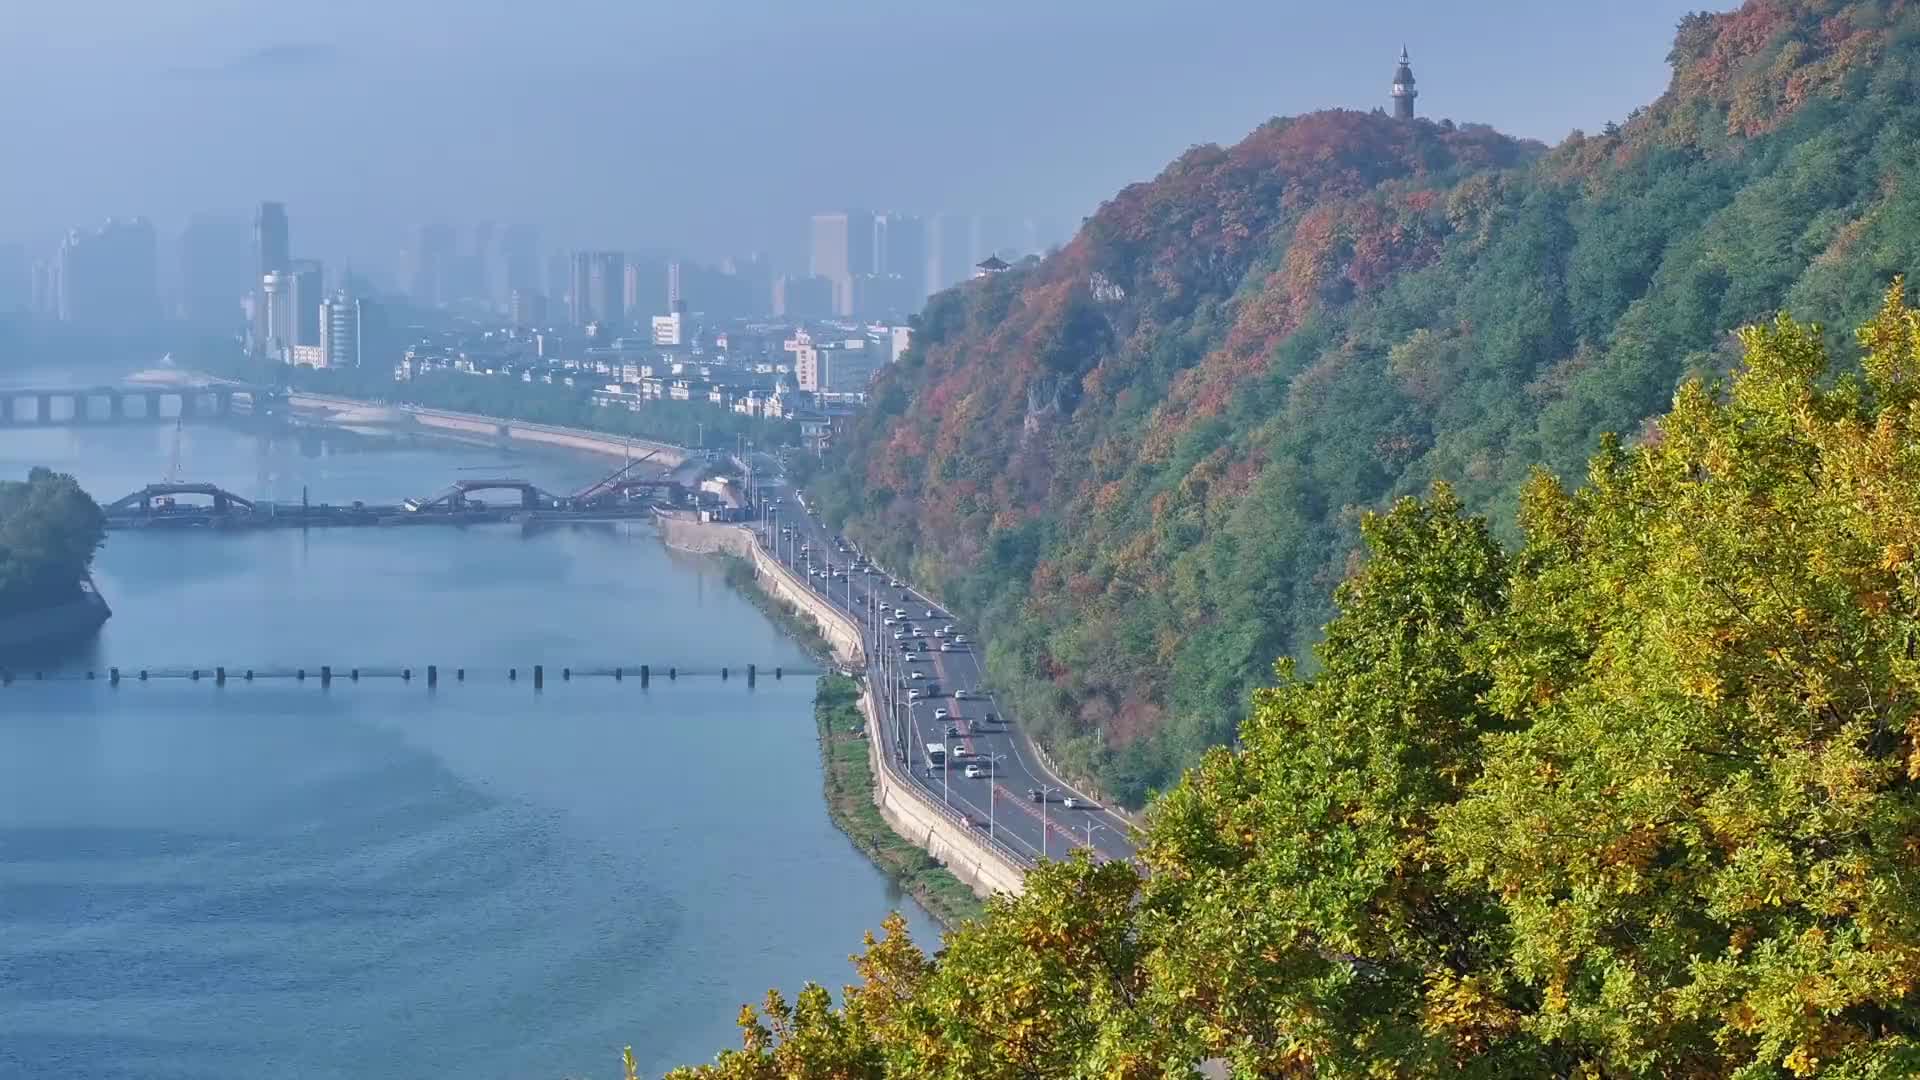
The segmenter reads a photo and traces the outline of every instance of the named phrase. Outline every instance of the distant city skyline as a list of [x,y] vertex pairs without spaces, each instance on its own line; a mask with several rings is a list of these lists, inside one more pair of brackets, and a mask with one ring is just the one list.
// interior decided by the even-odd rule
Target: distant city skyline
[[[11,160],[32,163],[0,177],[0,237],[47,251],[71,226],[144,215],[167,242],[197,213],[242,213],[262,198],[296,207],[299,254],[395,272],[396,239],[419,222],[539,222],[549,249],[667,250],[708,261],[760,249],[784,262],[806,253],[806,215],[835,205],[1059,219],[1070,227],[1125,184],[1149,178],[1193,142],[1233,142],[1269,117],[1331,106],[1384,107],[1390,66],[1405,42],[1419,73],[1421,115],[1484,123],[1548,142],[1619,119],[1663,90],[1673,24],[1694,3],[1645,0],[1574,9],[1497,0],[1463,9],[1393,0],[1360,9],[1240,2],[1195,7],[1122,0],[903,9],[869,0],[805,9],[759,0],[717,7],[568,0],[448,18],[448,3],[336,0],[319,22],[305,9],[193,0],[161,5],[102,0],[90,5],[22,4],[0,49],[0,91],[19,103],[8,133]],[[631,43],[641,40],[663,44],[637,61]]]

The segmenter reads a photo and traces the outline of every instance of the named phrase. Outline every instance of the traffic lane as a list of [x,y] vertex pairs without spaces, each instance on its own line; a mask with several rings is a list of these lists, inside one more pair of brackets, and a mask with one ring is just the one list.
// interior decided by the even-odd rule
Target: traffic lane
[[[1054,778],[1031,770],[1010,733],[979,733],[987,758],[997,758],[991,779],[966,779],[963,764],[950,759],[937,775],[928,776],[924,766],[911,771],[924,789],[941,797],[946,804],[994,827],[1001,801],[1015,801],[1023,808],[1002,827],[989,828],[1001,842],[1026,849],[1031,856],[1050,854],[1085,845],[1084,832],[1077,838],[1063,820],[1023,799],[1006,784],[1012,762],[1014,783],[1043,788]],[[808,586],[837,606],[859,616],[885,602],[887,614],[917,597],[924,606],[910,613],[905,625],[923,624],[927,607],[938,607],[909,586],[881,585],[879,575],[853,575],[852,588],[832,588],[835,579],[808,575]],[[961,700],[936,706],[929,699],[909,704],[909,728],[914,745],[906,748],[909,761],[924,743],[946,743],[947,718],[933,719],[935,709],[947,707],[950,716],[965,716]],[[974,693],[981,670],[975,660],[971,673],[957,665],[949,669],[940,658],[956,655],[929,650],[922,654],[933,662],[936,674],[925,680],[939,683],[944,694],[960,688]],[[850,554],[835,549],[833,537],[809,516],[800,527],[800,540],[810,548],[819,545],[820,565],[847,566]],[[912,637],[910,630],[896,641],[884,626],[878,640],[869,643],[870,652],[933,639]],[[1107,836],[1103,826],[1095,828],[1094,854],[1117,857],[1100,849]],[[790,558],[811,568],[811,560],[798,554],[796,546]],[[904,661],[898,667],[906,673],[919,665]],[[1123,847],[1117,858],[1131,854]]]
[[[1036,762],[1029,765],[1019,745],[1020,740],[1013,736],[1010,723],[1006,737],[1007,751],[1038,787],[1052,786],[1094,808],[1092,812],[1107,830],[1115,834],[1114,846],[1130,857],[1133,847],[1125,838],[1130,834],[1131,824],[1098,801],[1087,797],[1062,778],[1048,772]],[[941,604],[912,586],[910,582],[902,581],[901,589],[908,598],[900,603],[917,603],[922,606],[913,613],[924,615],[924,610],[931,609],[942,613],[937,620],[957,625]],[[984,684],[985,676],[984,668],[969,643],[967,648],[958,654],[966,657],[972,669],[970,686],[956,677],[952,685],[976,689]],[[943,671],[943,683],[950,678]]]
[[[1134,848],[1129,840],[1131,824],[1108,809],[1097,800],[1089,799],[1048,772],[1037,761],[1029,764],[1010,725],[1005,735],[1011,753],[1027,774],[1036,778],[1036,786],[1061,786],[1063,795],[1071,795],[1078,801],[1084,801],[1102,821],[1110,833],[1114,834],[1114,847],[1130,858]],[[969,642],[964,651],[939,655],[955,657],[955,667],[972,669],[972,686],[976,688],[984,684],[985,676],[984,667]],[[1001,716],[1004,721],[1006,714],[1002,711]]]
[[[1059,786],[1058,781],[1024,753],[1011,725],[995,724],[995,730],[981,734],[995,754],[1004,755],[1010,767],[1005,773],[1036,790]],[[1071,788],[1062,788],[1058,793],[1062,799],[1070,795],[1091,814],[1106,832],[1094,831],[1100,849],[1113,857],[1132,857],[1133,845],[1128,841],[1127,823],[1093,800],[1086,800]],[[943,685],[950,681],[957,685],[973,682],[975,689],[984,673],[977,657],[964,645],[960,651],[932,654]],[[955,715],[969,720],[998,710],[990,695],[955,702],[953,709]]]

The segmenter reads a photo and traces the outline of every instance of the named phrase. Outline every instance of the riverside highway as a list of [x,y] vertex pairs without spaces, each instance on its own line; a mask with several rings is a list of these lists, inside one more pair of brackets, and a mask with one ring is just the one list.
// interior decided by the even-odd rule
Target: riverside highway
[[[767,546],[817,593],[850,614],[863,629],[877,701],[893,714],[882,717],[889,744],[885,750],[904,763],[918,784],[1008,847],[1031,858],[1061,859],[1074,849],[1090,846],[1098,859],[1131,858],[1134,853],[1127,821],[1047,770],[986,685],[976,639],[943,608],[905,582],[895,587],[887,573],[852,572],[843,577],[819,576],[829,566],[843,572],[858,552],[838,552],[834,536],[795,497],[777,503]],[[924,748],[932,742],[966,750],[965,756],[948,755],[945,767],[928,769]],[[909,703],[905,689],[933,684],[938,690]],[[949,626],[969,639],[964,644],[936,635],[937,629]],[[905,624],[883,625],[897,608],[906,610]],[[778,499],[783,493],[773,482],[762,488],[765,499]],[[976,764],[985,775],[969,780],[966,766]],[[1036,802],[1029,792],[1043,792],[1046,801]],[[782,528],[793,528],[792,536],[781,537]]]

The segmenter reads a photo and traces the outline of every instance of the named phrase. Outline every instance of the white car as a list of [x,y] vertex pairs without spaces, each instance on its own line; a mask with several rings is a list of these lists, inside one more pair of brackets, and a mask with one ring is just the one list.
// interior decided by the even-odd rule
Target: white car
[[923,654],[917,652],[905,653],[904,660],[909,663],[922,663],[926,662],[928,658]]
[[1082,806],[1082,802],[1071,796],[1069,796],[1064,799],[1062,804],[1064,808],[1070,810],[1078,808]]
[[943,707],[935,709],[933,716],[934,721],[943,721],[949,717],[949,710]]
[[985,771],[981,765],[977,764],[968,764],[965,769],[964,775],[969,779],[977,779],[985,776]]
[[945,652],[949,652],[953,651],[953,645],[949,642],[942,642],[939,647],[940,651]]
[[916,638],[924,638],[926,635],[923,628],[915,627],[912,631],[912,636]]
[[957,700],[965,700],[973,696],[970,692],[962,688],[954,691],[953,697]]
[[926,673],[921,671],[913,671],[907,676],[911,679],[918,680],[922,680],[927,678]]
[[897,588],[901,587],[901,582],[897,579],[889,579],[889,587]]
[[918,689],[909,689],[907,693],[907,700],[911,702],[919,700],[923,697],[922,692]]
[[957,644],[965,644],[968,640],[964,634],[957,634],[953,637],[953,641]]
[[896,625],[896,620],[890,616],[883,619],[882,624],[883,626],[890,627]]
[[906,635],[904,631],[900,630],[896,630],[893,635],[894,640],[899,641],[905,639]]
[[925,618],[930,619],[936,618],[936,613],[934,609],[925,609]]

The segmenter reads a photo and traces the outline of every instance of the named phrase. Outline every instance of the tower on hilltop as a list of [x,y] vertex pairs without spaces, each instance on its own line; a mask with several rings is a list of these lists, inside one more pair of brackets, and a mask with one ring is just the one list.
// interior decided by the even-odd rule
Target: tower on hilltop
[[1391,94],[1394,118],[1402,120],[1411,120],[1415,114],[1415,100],[1418,96],[1418,91],[1415,87],[1415,79],[1410,68],[1408,52],[1403,46],[1393,80]]

